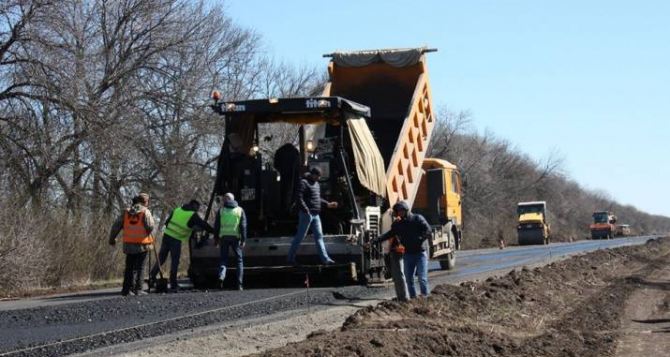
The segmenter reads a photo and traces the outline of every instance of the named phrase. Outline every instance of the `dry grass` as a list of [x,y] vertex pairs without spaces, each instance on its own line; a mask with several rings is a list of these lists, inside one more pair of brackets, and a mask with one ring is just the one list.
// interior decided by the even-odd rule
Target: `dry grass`
[[43,210],[40,215],[10,206],[4,206],[0,214],[0,296],[15,295],[30,290],[48,287],[58,287],[89,284],[93,281],[104,280],[119,276],[122,266],[122,252],[120,246],[110,247],[107,243],[107,236],[112,221],[112,217],[72,217],[60,210]]

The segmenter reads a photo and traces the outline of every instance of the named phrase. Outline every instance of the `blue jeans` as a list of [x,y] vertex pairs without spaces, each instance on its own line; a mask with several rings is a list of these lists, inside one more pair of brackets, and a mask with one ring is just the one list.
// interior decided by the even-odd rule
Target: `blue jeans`
[[241,287],[243,283],[243,252],[240,246],[240,240],[235,237],[223,237],[220,242],[220,261],[219,280],[223,281],[225,279],[226,275],[228,259],[228,254],[231,249],[236,259],[237,265],[237,272],[238,286]]
[[292,241],[288,256],[288,262],[292,264],[295,263],[295,258],[297,250],[309,229],[311,229],[317,250],[322,263],[325,264],[333,261],[329,257],[324,244],[322,228],[320,217],[318,214],[310,214],[301,211],[299,214],[299,219],[297,232]]
[[[181,241],[164,234],[159,253],[159,258],[161,266],[166,260],[169,253],[171,260],[171,265],[169,281],[172,288],[177,288],[177,275],[181,253]],[[150,273],[150,278],[155,279],[159,271],[158,262],[155,263]]]
[[427,254],[425,251],[420,253],[405,253],[404,258],[404,268],[407,285],[410,298],[416,298],[416,293],[414,279],[415,275],[417,275],[419,280],[421,295],[428,296],[429,292],[428,279],[428,261]]

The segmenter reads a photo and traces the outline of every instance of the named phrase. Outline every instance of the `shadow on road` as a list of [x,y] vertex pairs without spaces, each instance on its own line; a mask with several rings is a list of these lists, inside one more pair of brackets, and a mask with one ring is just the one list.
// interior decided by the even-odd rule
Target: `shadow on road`
[[44,298],[44,300],[68,300],[72,299],[93,298],[118,296],[120,296],[120,291],[113,291],[98,292],[82,293],[76,293],[65,295],[55,296]]

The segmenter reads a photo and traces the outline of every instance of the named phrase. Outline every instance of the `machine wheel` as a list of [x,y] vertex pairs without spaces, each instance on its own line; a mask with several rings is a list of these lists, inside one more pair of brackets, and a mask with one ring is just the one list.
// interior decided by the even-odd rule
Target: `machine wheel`
[[453,270],[455,266],[455,254],[456,253],[452,252],[447,255],[447,259],[441,260],[439,261],[441,269],[444,270]]

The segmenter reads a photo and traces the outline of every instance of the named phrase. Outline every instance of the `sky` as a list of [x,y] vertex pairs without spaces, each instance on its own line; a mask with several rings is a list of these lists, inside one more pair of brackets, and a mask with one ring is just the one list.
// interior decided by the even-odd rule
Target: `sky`
[[646,212],[670,216],[670,149],[670,1],[571,1],[513,0],[413,1],[342,0],[326,2],[299,0],[226,0],[225,9],[238,25],[255,29],[262,37],[269,54],[290,63],[326,67],[327,61],[321,54],[342,50],[430,46],[440,51],[427,55],[434,106],[471,112],[474,126],[480,131],[488,130],[513,144],[536,160],[541,160],[557,150],[564,161],[564,173],[586,188],[606,192],[620,203],[631,204]]

